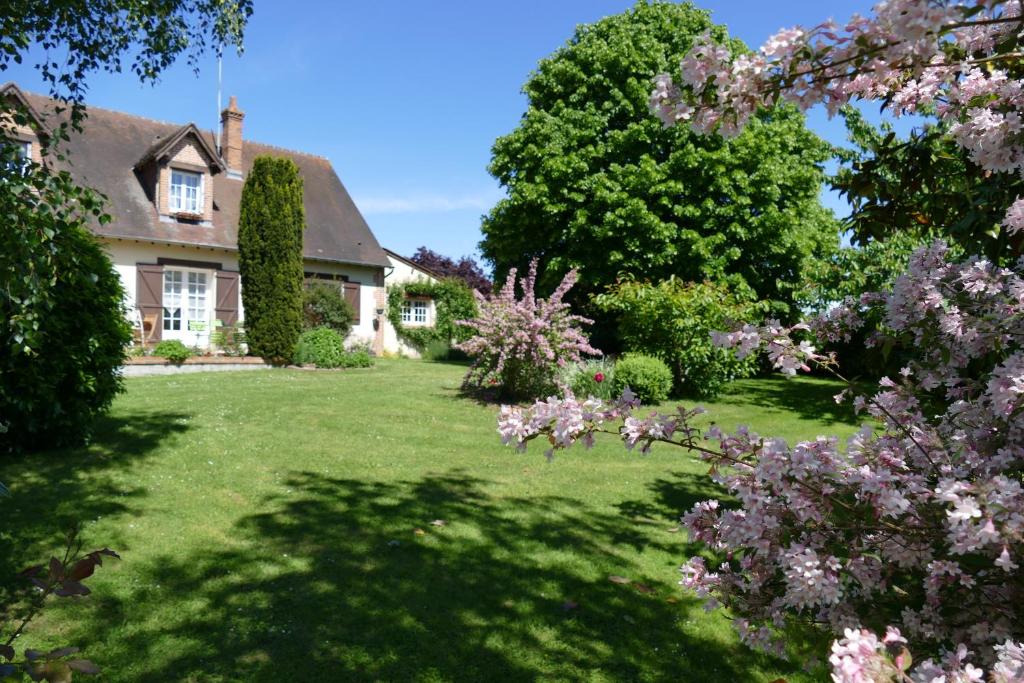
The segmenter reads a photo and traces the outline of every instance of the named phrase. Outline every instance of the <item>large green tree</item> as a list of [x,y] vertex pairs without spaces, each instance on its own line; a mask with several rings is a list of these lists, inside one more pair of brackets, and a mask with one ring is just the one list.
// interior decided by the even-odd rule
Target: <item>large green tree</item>
[[[120,279],[88,226],[104,220],[103,198],[79,185],[72,174],[74,159],[65,159],[64,141],[88,114],[83,102],[92,73],[132,71],[141,82],[155,82],[163,71],[183,55],[192,68],[210,45],[241,47],[243,29],[251,10],[251,0],[105,0],[96,3],[73,0],[13,0],[4,3],[0,26],[0,73],[21,62],[33,65],[58,105],[53,110],[31,111],[16,97],[0,97],[0,396],[0,452],[75,444],[88,437],[96,416],[105,411],[121,387],[119,371],[130,332],[125,320]],[[14,128],[35,128],[42,163],[25,161]]]
[[509,192],[483,220],[482,252],[494,265],[498,281],[511,266],[523,267],[536,256],[542,264],[542,283],[550,287],[571,267],[581,271],[577,301],[615,282],[621,272],[642,279],[722,280],[771,302],[774,313],[785,317],[794,313],[794,294],[810,255],[834,249],[838,240],[837,224],[818,199],[830,147],[805,128],[803,116],[788,106],[763,112],[755,123],[736,139],[696,136],[684,126],[665,127],[649,113],[648,100],[655,74],[675,70],[695,37],[707,30],[734,50],[746,49],[710,21],[709,13],[688,3],[640,2],[630,10],[578,28],[571,41],[540,63],[523,89],[530,102],[518,128],[495,142],[490,171]]
[[244,184],[241,198],[238,237],[241,280],[247,342],[251,353],[276,364],[289,363],[302,328],[303,318],[303,269],[302,252],[304,227],[303,182],[295,163],[289,159],[267,156],[256,157]]

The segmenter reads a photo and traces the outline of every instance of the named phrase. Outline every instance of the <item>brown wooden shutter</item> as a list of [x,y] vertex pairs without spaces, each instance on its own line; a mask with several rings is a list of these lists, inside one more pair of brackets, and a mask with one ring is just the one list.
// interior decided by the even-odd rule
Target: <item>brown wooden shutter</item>
[[163,323],[162,293],[163,289],[163,265],[137,264],[137,296],[136,305],[145,321],[149,317],[153,322],[153,328],[150,339],[154,341],[160,341]]
[[345,300],[353,307],[355,313],[354,324],[360,324],[360,284],[353,282],[343,282]]
[[235,272],[217,271],[215,276],[216,282],[216,295],[215,318],[222,321],[225,326],[234,326],[238,320],[239,273]]

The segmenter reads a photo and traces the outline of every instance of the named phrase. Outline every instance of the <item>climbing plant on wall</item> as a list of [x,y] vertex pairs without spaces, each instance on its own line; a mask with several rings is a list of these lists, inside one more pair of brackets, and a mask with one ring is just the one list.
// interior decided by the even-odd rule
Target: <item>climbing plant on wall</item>
[[[431,343],[439,341],[449,343],[462,341],[468,338],[470,330],[456,325],[456,321],[474,318],[478,312],[474,292],[463,281],[453,278],[447,278],[439,281],[416,281],[393,285],[388,288],[388,318],[401,340],[416,348],[421,350]],[[435,317],[433,325],[425,326],[408,326],[402,323],[402,302],[409,297],[423,297],[433,299],[435,306]]]

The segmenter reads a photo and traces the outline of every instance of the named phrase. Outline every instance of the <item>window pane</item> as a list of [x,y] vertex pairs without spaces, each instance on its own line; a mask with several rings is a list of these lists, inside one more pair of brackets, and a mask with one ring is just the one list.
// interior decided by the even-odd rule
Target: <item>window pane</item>
[[201,197],[201,178],[200,174],[174,170],[171,174],[171,183],[169,191],[169,205],[171,210],[178,211],[186,211],[196,213],[200,213]]

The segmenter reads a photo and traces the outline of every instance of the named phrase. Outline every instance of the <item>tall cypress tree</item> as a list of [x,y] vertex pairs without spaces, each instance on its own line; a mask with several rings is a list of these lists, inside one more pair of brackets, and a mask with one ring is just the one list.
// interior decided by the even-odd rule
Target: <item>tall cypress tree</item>
[[246,334],[250,352],[275,364],[289,363],[302,327],[302,302],[303,270],[302,251],[304,226],[303,181],[294,162],[284,158],[262,156],[256,158],[245,182],[241,198],[238,237],[240,267]]

